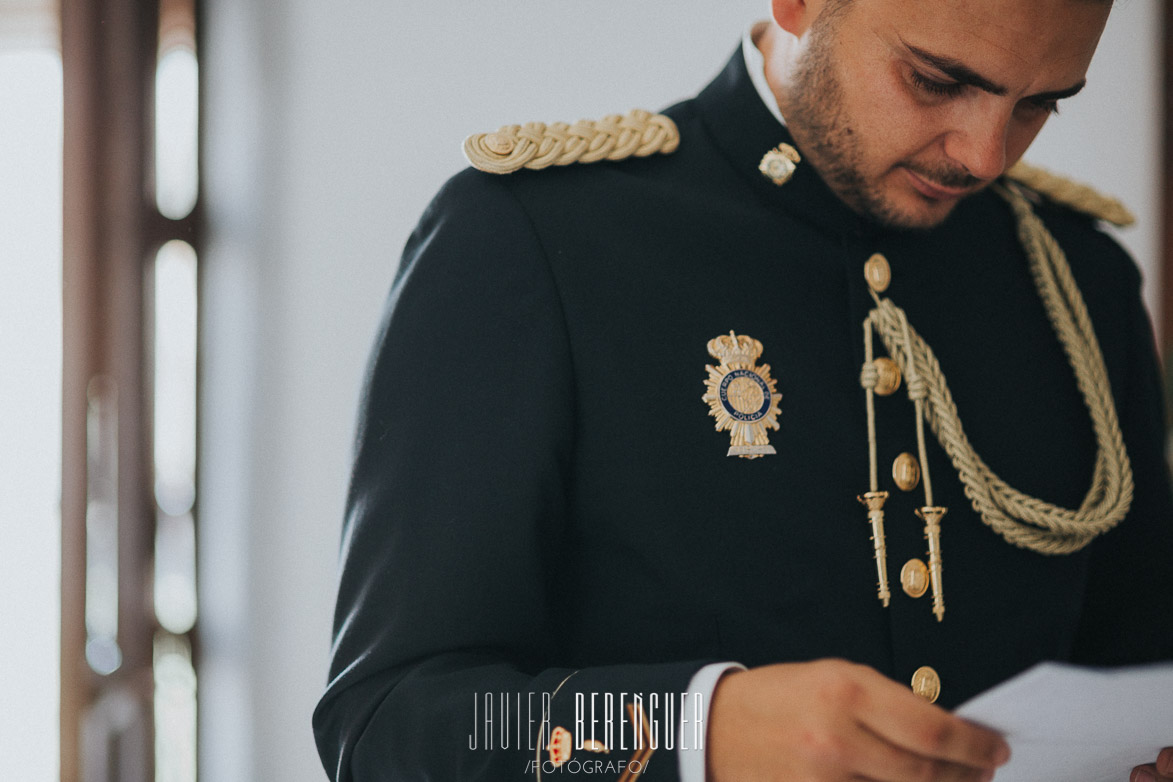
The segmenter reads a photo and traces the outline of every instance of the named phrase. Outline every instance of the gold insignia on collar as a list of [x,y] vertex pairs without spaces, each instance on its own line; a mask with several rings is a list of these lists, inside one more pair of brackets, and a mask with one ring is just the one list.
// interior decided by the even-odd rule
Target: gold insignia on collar
[[792,145],[781,143],[776,147],[769,151],[763,156],[759,165],[759,171],[776,185],[780,186],[786,183],[792,176],[801,158],[797,150]]
[[709,341],[707,347],[709,354],[722,362],[718,368],[707,364],[708,378],[705,382],[707,390],[701,399],[710,406],[710,413],[716,420],[716,431],[730,431],[732,444],[726,455],[752,459],[777,452],[769,443],[766,431],[767,427],[777,430],[781,396],[776,389],[776,380],[771,378],[769,365],[754,366],[764,349],[761,342],[746,335],[736,335],[732,330],[728,336],[721,336]]

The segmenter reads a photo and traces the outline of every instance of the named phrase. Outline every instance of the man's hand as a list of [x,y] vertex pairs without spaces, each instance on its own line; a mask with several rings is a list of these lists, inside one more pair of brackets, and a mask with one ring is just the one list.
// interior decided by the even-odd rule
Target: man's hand
[[1173,782],[1173,747],[1166,747],[1159,754],[1155,763],[1139,766],[1133,769],[1130,778],[1130,782]]
[[822,660],[808,663],[780,664],[726,674],[717,684],[710,707],[706,757],[709,782],[750,782],[760,780],[802,780],[806,782],[953,782],[974,782],[992,779],[995,769],[1009,758],[1009,747],[998,734],[967,722],[921,699],[908,689],[868,667],[837,660]]

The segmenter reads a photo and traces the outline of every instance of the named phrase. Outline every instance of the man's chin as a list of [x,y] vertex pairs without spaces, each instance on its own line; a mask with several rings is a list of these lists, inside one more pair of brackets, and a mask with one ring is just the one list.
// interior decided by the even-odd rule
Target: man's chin
[[938,204],[931,209],[927,210],[899,212],[889,216],[887,220],[880,220],[889,227],[912,230],[929,230],[938,226],[946,220],[959,201],[955,201],[945,206]]
[[863,210],[879,223],[891,228],[914,230],[928,230],[936,227],[945,221],[959,203],[980,190],[980,189],[946,197],[930,196],[915,190],[905,190],[872,200]]
[[943,223],[960,202],[982,190],[984,186],[966,190],[962,192],[945,192],[916,187],[908,173],[898,169],[875,185],[865,185],[859,180],[832,188],[843,201],[855,211],[888,228],[911,230],[929,230]]
[[954,208],[961,199],[956,199],[949,202],[895,204],[891,201],[869,204],[863,211],[884,227],[908,230],[928,230],[936,227],[945,221]]

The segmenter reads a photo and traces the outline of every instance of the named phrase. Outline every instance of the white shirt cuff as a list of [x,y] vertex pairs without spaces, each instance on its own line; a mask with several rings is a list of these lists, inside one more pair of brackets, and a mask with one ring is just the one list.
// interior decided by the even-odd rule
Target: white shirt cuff
[[690,680],[678,732],[680,747],[677,753],[680,782],[705,782],[705,754],[704,743],[708,722],[709,704],[718,681],[723,674],[731,670],[746,670],[745,666],[732,662],[710,664],[700,669]]

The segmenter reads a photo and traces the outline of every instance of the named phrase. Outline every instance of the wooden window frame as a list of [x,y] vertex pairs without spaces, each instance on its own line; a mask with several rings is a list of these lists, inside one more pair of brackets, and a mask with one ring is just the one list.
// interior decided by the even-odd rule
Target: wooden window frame
[[[183,239],[199,250],[199,208],[182,220],[167,220],[156,210],[152,175],[154,90],[161,2],[157,0],[60,0],[64,86],[63,301],[63,388],[60,775],[62,782],[95,778],[132,782],[154,779],[153,702],[153,643],[158,626],[153,613],[151,586],[156,512],[153,488],[151,367],[145,340],[150,331],[150,293],[145,286],[146,272],[159,247],[171,239]],[[118,644],[122,657],[120,668],[106,676],[95,673],[86,662],[86,554],[88,393],[94,378],[104,378],[117,388]],[[121,704],[121,711],[102,709],[106,700]],[[95,745],[87,736],[107,736]]]

